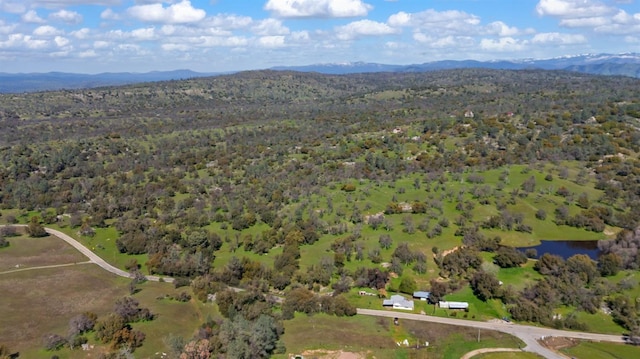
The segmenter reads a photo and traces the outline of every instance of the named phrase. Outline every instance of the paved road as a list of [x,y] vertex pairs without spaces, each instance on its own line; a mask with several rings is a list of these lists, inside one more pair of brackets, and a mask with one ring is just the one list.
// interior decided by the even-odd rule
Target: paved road
[[363,309],[358,308],[357,313],[363,315],[367,315],[414,320],[461,326],[499,331],[513,335],[521,339],[526,345],[524,350],[536,353],[550,359],[565,359],[566,357],[541,345],[538,340],[548,336],[559,337],[564,337],[595,341],[604,341],[620,343],[626,342],[623,336],[601,334],[560,330],[530,326],[503,322],[483,322],[459,319],[432,316],[392,311]]
[[[128,272],[113,266],[76,240],[70,236],[60,231],[51,228],[45,227],[46,232],[65,241],[76,249],[90,259],[90,261],[96,264],[102,268],[116,275],[127,278],[132,278],[132,275]],[[174,279],[169,277],[162,277],[151,275],[145,276],[145,278],[150,281],[160,281],[160,279],[166,282],[173,282]],[[26,227],[26,225],[13,225],[15,226]]]

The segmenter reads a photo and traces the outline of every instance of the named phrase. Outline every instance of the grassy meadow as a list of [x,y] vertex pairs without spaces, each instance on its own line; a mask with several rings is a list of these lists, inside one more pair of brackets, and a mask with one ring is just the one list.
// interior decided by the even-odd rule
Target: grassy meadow
[[619,359],[636,358],[640,357],[640,347],[621,344],[590,342],[584,341],[573,347],[562,349],[561,352],[576,359]]
[[[20,358],[50,357],[55,354],[64,359],[95,357],[105,349],[102,344],[96,342],[92,333],[87,334],[88,342],[96,347],[89,352],[65,349],[49,353],[43,349],[42,335],[52,333],[67,336],[69,318],[84,312],[94,312],[100,317],[112,311],[116,300],[129,294],[129,280],[114,275],[93,264],[86,263],[63,267],[35,269],[16,272],[0,273],[0,293],[11,293],[3,296],[0,312],[0,339],[13,351],[20,352]],[[141,307],[148,307],[157,317],[152,321],[132,324],[133,328],[143,331],[146,335],[144,345],[135,351],[136,358],[154,358],[156,352],[168,352],[165,341],[169,335],[190,338],[201,323],[209,317],[218,315],[215,304],[205,304],[194,299],[184,304],[164,297],[184,291],[190,293],[190,287],[176,288],[170,283],[146,282],[137,286],[139,290],[134,296],[140,303]],[[14,262],[22,268],[29,268],[47,265],[69,264],[84,261],[85,257],[63,241],[55,237],[31,238],[22,236],[10,238],[11,245],[0,250],[0,262],[3,267],[12,267]]]
[[[523,344],[516,338],[506,334],[492,331],[482,331],[478,342],[478,332],[473,329],[430,323],[402,320],[398,326],[394,326],[390,318],[379,318],[367,316],[358,316],[347,318],[338,318],[322,314],[312,316],[298,315],[292,320],[285,322],[285,330],[284,339],[288,354],[304,354],[309,356],[326,354],[338,351],[358,353],[369,358],[387,359],[404,358],[460,358],[463,354],[479,348],[494,347],[517,348]],[[410,343],[410,347],[396,344],[405,340]],[[279,355],[274,358],[285,359],[289,355]],[[420,349],[414,348],[418,342],[422,345]],[[429,346],[425,348],[424,343],[429,341]]]

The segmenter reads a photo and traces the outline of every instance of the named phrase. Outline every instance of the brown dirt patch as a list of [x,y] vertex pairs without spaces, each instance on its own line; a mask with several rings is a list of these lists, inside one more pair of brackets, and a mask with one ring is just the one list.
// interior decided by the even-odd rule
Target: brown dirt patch
[[576,339],[563,337],[546,337],[540,340],[540,343],[548,348],[553,350],[558,351],[562,349],[572,347],[578,345],[579,341]]
[[461,246],[457,246],[451,249],[447,250],[446,250],[441,253],[442,255],[442,257],[446,257],[447,255],[452,253],[456,251],[461,248]]
[[[300,354],[306,359],[367,359],[367,353],[359,353],[339,351],[321,350],[309,350]],[[295,358],[294,354],[289,356],[290,359]]]

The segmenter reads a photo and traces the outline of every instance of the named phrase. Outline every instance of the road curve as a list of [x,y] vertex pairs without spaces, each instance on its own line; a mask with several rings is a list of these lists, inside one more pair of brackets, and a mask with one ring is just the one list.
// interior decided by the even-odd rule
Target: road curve
[[450,318],[446,317],[438,317],[418,314],[381,310],[362,309],[358,308],[357,313],[363,315],[368,315],[422,321],[461,326],[498,331],[513,335],[519,338],[527,344],[524,350],[536,353],[546,358],[555,359],[565,359],[566,357],[541,345],[537,340],[547,337],[564,337],[594,341],[605,341],[619,343],[626,343],[626,339],[622,336],[592,333],[567,331],[502,322],[484,322]]
[[[110,264],[79,242],[70,236],[60,231],[51,228],[45,227],[45,231],[50,234],[63,240],[80,252],[90,259],[90,261],[96,264],[105,270],[122,277],[128,278],[132,278],[132,275],[128,272],[118,268]],[[152,275],[148,275],[144,277],[150,281],[155,281],[157,282],[161,280],[167,282],[173,282],[174,279],[170,277],[161,277]],[[25,227],[28,225],[11,225],[14,226]]]

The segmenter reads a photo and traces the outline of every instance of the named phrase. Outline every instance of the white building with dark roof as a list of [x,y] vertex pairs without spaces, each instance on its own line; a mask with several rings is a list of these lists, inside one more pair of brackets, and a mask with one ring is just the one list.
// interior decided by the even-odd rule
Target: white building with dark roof
[[403,296],[399,295],[393,295],[388,299],[383,300],[383,306],[386,307],[390,307],[394,309],[411,310],[415,309],[414,308],[414,302],[411,300],[405,299]]

